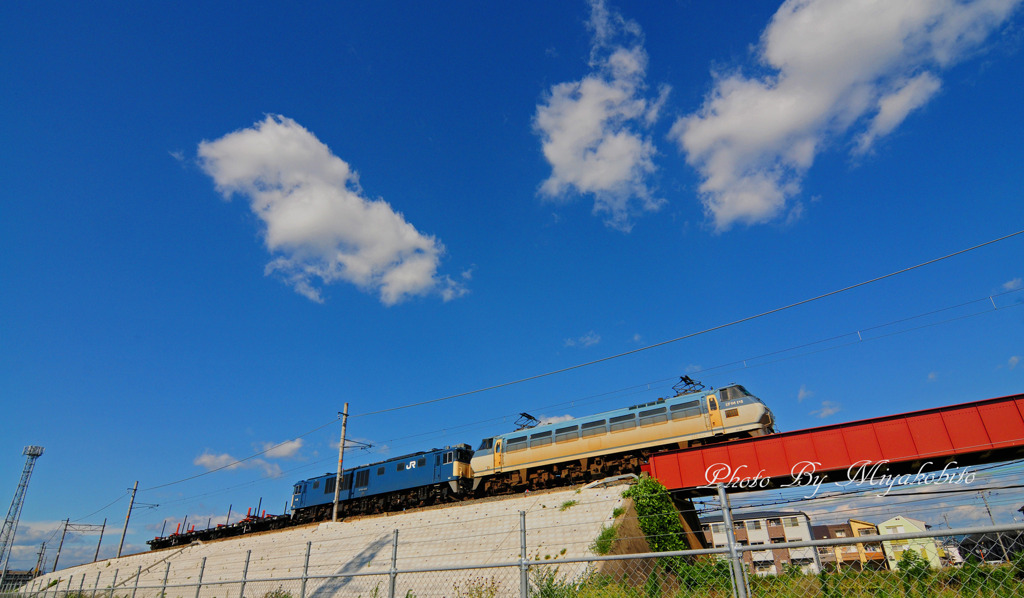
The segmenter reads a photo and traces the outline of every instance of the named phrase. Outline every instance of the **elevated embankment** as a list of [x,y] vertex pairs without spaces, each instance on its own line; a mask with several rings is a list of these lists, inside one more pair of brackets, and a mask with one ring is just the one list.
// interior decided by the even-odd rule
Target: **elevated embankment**
[[[395,533],[397,529],[397,570],[406,570],[505,564],[519,560],[521,548],[520,512],[525,512],[527,557],[534,563],[555,564],[566,559],[594,556],[590,548],[604,526],[612,525],[614,514],[622,514],[625,501],[620,495],[626,486],[621,484],[600,488],[547,491],[316,525],[202,543],[127,556],[61,570],[33,583],[37,590],[57,581],[50,589],[81,591],[89,595],[98,587],[96,598],[106,598],[110,595],[131,598],[134,590],[139,598],[159,596],[166,583],[166,598],[234,598],[242,595],[241,579],[248,579],[244,596],[282,598],[285,592],[296,598],[303,593],[300,577],[307,571],[305,597],[387,595]],[[437,573],[403,573],[398,576],[399,595],[407,595],[404,587],[415,588],[415,596],[472,594],[475,588],[518,589],[518,568],[487,568]],[[579,574],[586,566],[565,564],[558,575]],[[370,576],[338,577],[354,574],[375,574]],[[197,592],[196,583],[202,578],[202,588]]]

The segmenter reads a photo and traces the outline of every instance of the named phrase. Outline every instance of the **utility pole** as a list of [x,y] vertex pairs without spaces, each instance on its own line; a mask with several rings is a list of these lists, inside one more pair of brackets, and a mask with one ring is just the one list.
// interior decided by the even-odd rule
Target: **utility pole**
[[[990,521],[994,527],[996,525],[986,496],[989,492],[984,490],[979,492],[983,500],[987,512],[990,518]],[[1008,562],[1009,558],[1003,542],[1001,533],[997,532],[996,535],[1001,551],[1001,557],[1004,562]]]
[[59,544],[57,553],[53,564],[53,568],[51,572],[56,572],[57,566],[62,549],[63,544],[68,528],[70,522],[69,518],[65,520],[64,528],[61,539]]
[[23,453],[27,458],[19,484],[0,533],[0,560],[3,564],[3,569],[0,573],[0,588],[2,586],[8,567],[13,542],[24,501],[25,494],[36,460],[44,453],[44,448],[40,446],[26,446]]
[[99,538],[97,545],[96,551],[94,557],[94,562],[98,561],[98,556],[103,536],[105,530],[105,526],[107,519],[105,518],[101,527]]
[[136,481],[133,487],[130,502],[126,516],[124,527],[117,553],[117,558],[122,555],[123,546],[128,526],[131,513],[133,507],[138,486],[138,481]]
[[335,484],[335,491],[333,505],[332,522],[337,522],[339,500],[341,485],[343,477],[343,460],[345,441],[348,412],[348,402],[344,404],[342,415],[342,423],[337,472]]
[[37,563],[35,568],[33,572],[34,576],[38,576],[43,574],[43,570],[45,563],[46,544],[47,543],[43,542],[38,553]]

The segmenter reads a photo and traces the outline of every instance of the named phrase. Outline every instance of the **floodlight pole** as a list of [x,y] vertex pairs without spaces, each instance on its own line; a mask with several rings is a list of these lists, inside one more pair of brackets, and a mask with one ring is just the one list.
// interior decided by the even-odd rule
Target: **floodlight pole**
[[337,522],[339,500],[341,485],[343,477],[343,459],[348,413],[348,403],[346,402],[343,406],[341,436],[340,438],[338,463],[333,504],[332,522]]

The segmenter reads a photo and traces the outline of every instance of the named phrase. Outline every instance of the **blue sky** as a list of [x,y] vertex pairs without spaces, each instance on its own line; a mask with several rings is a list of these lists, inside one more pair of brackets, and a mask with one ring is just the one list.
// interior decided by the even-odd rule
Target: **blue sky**
[[[0,222],[0,376],[6,425],[0,449],[0,496],[13,497],[26,444],[45,445],[29,489],[12,566],[29,566],[62,519],[114,525],[100,555],[115,551],[132,482],[140,480],[139,503],[125,544],[134,549],[186,516],[200,525],[257,504],[281,512],[292,481],[333,470],[342,403],[350,403],[349,435],[374,447],[345,457],[351,465],[508,431],[521,410],[546,418],[582,415],[667,395],[677,377],[686,373],[712,386],[740,382],[771,405],[785,430],[1023,392],[1024,386],[1023,234],[775,314],[566,372],[408,409],[381,411],[496,386],[680,338],[902,270],[1024,229],[1020,190],[1024,181],[1024,33],[1019,1],[805,2],[730,8],[708,3],[419,3],[364,6],[191,3],[17,3],[0,22],[3,200]],[[96,540],[80,536],[65,546],[62,565],[91,558]],[[270,451],[219,471],[177,483],[265,450]]]

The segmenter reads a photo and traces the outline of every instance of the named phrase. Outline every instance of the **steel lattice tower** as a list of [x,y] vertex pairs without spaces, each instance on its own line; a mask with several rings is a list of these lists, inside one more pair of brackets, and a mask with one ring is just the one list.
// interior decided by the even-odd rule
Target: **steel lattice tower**
[[37,458],[43,454],[44,448],[40,446],[26,446],[23,452],[27,459],[19,484],[0,533],[0,560],[3,564],[1,575],[6,573],[12,546],[24,500],[25,493]]

